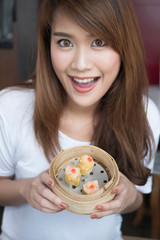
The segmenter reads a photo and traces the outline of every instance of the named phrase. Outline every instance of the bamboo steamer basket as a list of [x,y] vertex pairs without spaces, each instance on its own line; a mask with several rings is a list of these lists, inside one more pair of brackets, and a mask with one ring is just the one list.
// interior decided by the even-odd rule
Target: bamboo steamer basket
[[[49,168],[49,174],[53,180],[54,184],[51,190],[64,201],[68,205],[66,210],[79,214],[90,214],[97,211],[96,206],[99,204],[107,202],[113,199],[116,195],[112,193],[113,188],[118,184],[119,178],[119,172],[118,167],[114,159],[108,153],[101,149],[97,147],[90,145],[84,145],[68,148],[60,152],[52,161]],[[88,155],[95,159],[99,164],[103,165],[104,169],[108,169],[110,177],[108,182],[101,187],[97,192],[89,195],[75,193],[70,190],[61,183],[57,177],[60,170],[61,169],[74,158],[82,156],[83,155]]]

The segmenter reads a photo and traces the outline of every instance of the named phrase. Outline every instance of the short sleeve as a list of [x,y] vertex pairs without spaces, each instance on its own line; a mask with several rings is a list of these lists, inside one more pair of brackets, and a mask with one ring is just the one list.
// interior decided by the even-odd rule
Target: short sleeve
[[[150,162],[148,162],[149,157],[147,156],[145,157],[144,162],[145,166],[149,168],[152,172],[153,169],[154,161],[157,147],[159,142],[160,132],[160,113],[155,103],[150,99],[148,99],[148,103],[147,105],[146,102],[147,99],[144,99],[146,108],[147,118],[151,129],[153,134],[155,144],[156,145],[152,144],[153,151],[153,155],[152,158]],[[145,185],[143,186],[138,186],[136,185],[137,190],[138,190],[143,193],[150,193],[152,190],[152,177],[149,177]]]
[[12,141],[12,135],[10,131],[9,127],[6,120],[3,115],[1,111],[2,111],[2,108],[0,106],[0,176],[12,176],[14,173],[14,165],[13,161],[14,157],[14,149]]
[[[16,174],[18,162],[19,160],[18,155],[19,157],[19,152],[24,143],[24,140],[28,139],[30,135],[30,131],[32,128],[32,119],[33,115],[34,97],[35,97],[34,90],[19,88],[8,88],[0,91],[0,176],[11,176]],[[29,130],[26,133],[26,127],[31,123]],[[23,161],[23,155],[21,160]]]

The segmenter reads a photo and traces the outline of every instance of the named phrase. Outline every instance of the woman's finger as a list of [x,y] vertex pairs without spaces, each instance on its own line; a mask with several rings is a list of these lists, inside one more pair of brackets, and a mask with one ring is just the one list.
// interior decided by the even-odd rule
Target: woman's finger
[[107,210],[109,211],[98,212],[92,213],[91,216],[92,219],[99,219],[105,216],[114,214],[114,211],[112,210]]
[[41,211],[44,211],[44,209],[48,209],[51,212],[55,212],[60,211],[64,209],[64,207],[55,205],[55,204],[50,201],[42,196],[38,193],[36,192],[34,195],[33,202],[33,206],[37,208]]
[[51,189],[48,188],[43,185],[39,185],[38,189],[37,187],[38,194],[49,201],[53,204],[54,204],[58,207],[62,209],[63,207],[63,209],[67,207],[67,203],[66,205],[58,196],[53,193]]
[[49,176],[48,170],[45,171],[40,175],[40,179],[42,183],[51,188],[53,187],[54,183],[53,179]]
[[101,211],[107,211],[112,210],[110,211],[115,211],[115,209],[119,209],[120,208],[122,203],[121,204],[121,199],[117,198],[119,199],[114,199],[114,200],[107,203],[103,203],[99,205],[97,205],[97,209]]

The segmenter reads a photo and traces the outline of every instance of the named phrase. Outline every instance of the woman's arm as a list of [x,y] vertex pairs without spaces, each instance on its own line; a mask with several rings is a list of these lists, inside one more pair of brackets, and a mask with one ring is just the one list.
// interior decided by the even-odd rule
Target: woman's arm
[[31,179],[25,179],[17,180],[13,180],[13,176],[9,176],[11,177],[0,177],[0,204],[1,206],[5,206],[18,205],[26,202],[26,199],[20,194],[20,190],[23,184],[23,186],[25,186],[27,182],[31,181]]
[[68,206],[64,203],[63,203],[61,199],[52,192],[51,188],[54,184],[48,173],[48,171],[44,171],[36,177],[34,178],[28,178],[17,180],[13,180],[13,176],[9,177],[0,177],[0,205],[5,206],[10,206],[22,204],[27,202],[33,207],[41,211],[50,213],[54,213],[58,212],[67,207]]

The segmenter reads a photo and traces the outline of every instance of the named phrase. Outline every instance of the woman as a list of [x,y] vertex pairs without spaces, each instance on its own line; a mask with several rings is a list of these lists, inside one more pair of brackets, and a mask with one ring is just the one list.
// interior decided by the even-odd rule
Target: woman
[[[42,0],[40,6],[37,67],[35,77],[23,88],[6,90],[2,91],[0,101],[0,122],[1,126],[0,141],[0,204],[6,206],[4,212],[1,238],[9,240],[64,239],[121,239],[121,214],[136,210],[142,202],[142,193],[149,193],[151,189],[151,181],[149,168],[153,167],[153,159],[159,136],[159,114],[153,102],[149,100],[147,105],[147,79],[145,68],[144,56],[137,26],[131,4],[129,0],[120,1],[116,0],[84,0],[78,1],[70,0],[66,1]],[[60,150],[71,146],[93,144],[110,153],[116,159],[121,175],[119,183],[112,191],[117,194],[114,200],[97,206],[99,211],[88,216],[74,214],[66,210],[67,204],[50,190],[54,183],[49,176],[48,169],[51,160]],[[152,119],[151,110],[154,117]]]

